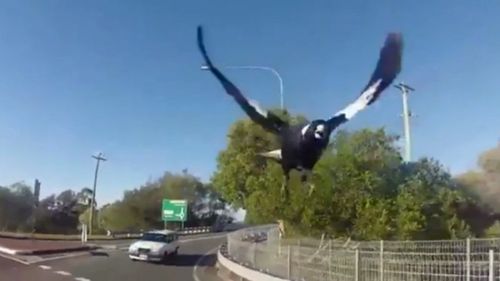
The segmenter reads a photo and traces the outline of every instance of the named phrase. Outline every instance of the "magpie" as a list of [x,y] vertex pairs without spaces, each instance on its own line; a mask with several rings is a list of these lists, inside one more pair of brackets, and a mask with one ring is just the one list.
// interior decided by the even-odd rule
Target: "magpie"
[[[321,119],[314,120],[305,124],[292,125],[284,121],[273,113],[262,108],[256,101],[247,99],[235,85],[224,76],[221,72],[212,62],[207,53],[204,43],[202,26],[198,26],[197,31],[198,46],[207,67],[222,85],[225,90],[239,105],[252,121],[258,124],[268,131],[279,137],[281,148],[273,151],[263,153],[259,155],[277,160],[281,165],[283,172],[282,192],[288,197],[288,185],[291,170],[295,169],[301,172],[301,183],[307,183],[315,165],[328,145],[331,133],[338,127],[354,117],[358,113],[377,100],[382,92],[392,83],[401,70],[401,61],[403,45],[402,34],[398,33],[389,33],[380,52],[378,61],[369,81],[355,101],[325,120]],[[309,193],[310,195],[315,186],[310,182]]]

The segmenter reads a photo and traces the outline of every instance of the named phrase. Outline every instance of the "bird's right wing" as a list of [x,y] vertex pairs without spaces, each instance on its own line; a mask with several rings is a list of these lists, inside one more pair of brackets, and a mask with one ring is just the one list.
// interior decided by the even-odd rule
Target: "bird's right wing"
[[398,33],[390,33],[386,38],[385,43],[380,52],[379,58],[375,69],[369,81],[360,94],[357,99],[342,110],[338,112],[326,122],[331,130],[354,117],[358,113],[377,100],[382,92],[389,86],[400,72],[401,68],[402,51],[403,45],[402,35]]
[[247,100],[236,86],[225,77],[213,64],[207,54],[204,44],[202,27],[198,25],[197,36],[198,46],[201,52],[207,66],[210,71],[220,82],[228,94],[231,95],[250,118],[252,120],[267,130],[278,134],[283,127],[288,124],[284,121],[274,114],[260,107],[257,101]]

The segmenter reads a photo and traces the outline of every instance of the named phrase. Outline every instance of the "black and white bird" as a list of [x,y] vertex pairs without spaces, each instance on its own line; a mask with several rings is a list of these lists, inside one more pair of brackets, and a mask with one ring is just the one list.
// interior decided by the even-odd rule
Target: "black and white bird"
[[[284,121],[274,114],[260,107],[257,102],[247,99],[235,85],[224,76],[218,68],[214,66],[206,51],[204,44],[202,27],[199,26],[197,32],[198,45],[207,66],[210,71],[220,82],[227,93],[234,98],[239,105],[252,120],[267,130],[279,136],[281,145],[281,149],[260,154],[266,157],[272,158],[280,162],[284,175],[282,189],[288,194],[287,186],[292,168],[302,172],[301,179],[303,183],[307,182],[316,163],[329,143],[330,134],[340,125],[351,119],[358,113],[377,100],[382,92],[389,86],[400,72],[403,43],[401,33],[389,33],[381,50],[376,67],[368,83],[363,89],[356,100],[326,120],[314,120],[306,124],[296,125],[291,125]],[[310,193],[315,186],[310,184]]]

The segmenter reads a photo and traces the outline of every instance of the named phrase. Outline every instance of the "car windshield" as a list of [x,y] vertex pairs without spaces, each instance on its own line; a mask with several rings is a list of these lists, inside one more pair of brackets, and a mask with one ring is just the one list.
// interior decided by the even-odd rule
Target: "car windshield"
[[139,240],[148,241],[161,242],[165,242],[166,240],[166,235],[162,234],[152,233],[145,233],[141,239]]

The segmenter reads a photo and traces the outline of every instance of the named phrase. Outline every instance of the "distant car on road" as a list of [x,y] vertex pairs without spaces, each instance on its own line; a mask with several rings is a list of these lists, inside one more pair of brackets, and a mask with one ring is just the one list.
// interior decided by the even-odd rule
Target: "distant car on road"
[[170,256],[177,255],[178,249],[178,234],[176,231],[168,230],[157,230],[146,232],[142,235],[141,239],[135,242],[130,246],[128,251],[129,257],[133,261],[137,260],[158,262],[165,261]]

